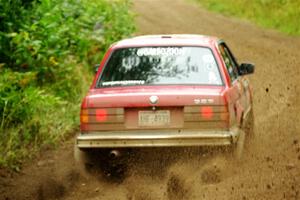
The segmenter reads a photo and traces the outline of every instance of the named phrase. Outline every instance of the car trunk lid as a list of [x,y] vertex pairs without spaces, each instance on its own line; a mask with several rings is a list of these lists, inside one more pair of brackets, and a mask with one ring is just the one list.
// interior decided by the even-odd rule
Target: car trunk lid
[[[142,130],[151,129],[223,129],[228,127],[228,112],[223,95],[224,87],[206,86],[160,86],[142,87],[133,86],[135,87],[109,88],[99,89],[90,91],[83,104],[81,114],[81,127],[82,131],[98,131],[121,130],[129,130],[138,129]],[[151,103],[150,97],[158,97],[156,104]]]

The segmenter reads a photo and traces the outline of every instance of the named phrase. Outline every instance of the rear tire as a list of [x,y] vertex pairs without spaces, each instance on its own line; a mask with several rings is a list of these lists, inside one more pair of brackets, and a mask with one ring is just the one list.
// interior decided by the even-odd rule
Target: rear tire
[[85,178],[89,178],[90,176],[89,168],[91,164],[91,157],[90,153],[92,153],[87,149],[88,150],[83,150],[77,147],[76,143],[74,146],[74,156],[76,167],[82,177],[83,176]]
[[237,143],[233,145],[233,157],[237,160],[241,160],[245,151],[247,151],[249,148],[249,144],[252,139],[253,139],[254,135],[254,120],[253,109],[251,109],[249,113],[245,122],[243,123]]
[[122,180],[125,176],[127,169],[127,164],[126,160],[127,158],[126,154],[119,157],[113,158],[109,157],[109,153],[111,149],[79,149],[75,143],[74,150],[74,157],[77,169],[81,176],[87,179],[94,178],[98,178],[102,179],[103,178],[117,181]]
[[246,121],[243,125],[243,127],[242,127],[246,134],[246,136],[248,140],[247,139],[247,144],[248,144],[250,140],[254,138],[254,117],[253,110],[252,108],[248,115],[248,117]]
[[234,145],[233,143],[233,156],[236,160],[240,160],[242,157],[245,149],[246,135],[244,131],[242,130],[240,130],[240,132],[238,140]]

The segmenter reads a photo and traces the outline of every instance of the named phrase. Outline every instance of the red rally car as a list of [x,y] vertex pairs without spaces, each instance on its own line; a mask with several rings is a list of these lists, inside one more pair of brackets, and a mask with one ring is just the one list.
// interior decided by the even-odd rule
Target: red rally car
[[232,146],[236,155],[240,156],[243,148],[245,139],[250,133],[253,118],[252,103],[252,89],[246,75],[254,73],[254,65],[246,63],[238,64],[232,53],[224,41],[214,37],[198,35],[150,35],[126,39],[113,44],[103,58],[91,87],[82,104],[80,117],[81,121],[81,132],[76,138],[75,151],[82,156],[88,154],[91,149],[108,149],[115,155],[118,149],[142,147],[216,146]]

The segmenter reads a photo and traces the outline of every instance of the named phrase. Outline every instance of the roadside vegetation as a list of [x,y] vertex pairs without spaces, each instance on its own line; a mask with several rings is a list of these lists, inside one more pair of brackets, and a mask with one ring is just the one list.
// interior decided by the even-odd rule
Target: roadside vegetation
[[195,0],[205,7],[209,9],[226,15],[233,16],[246,19],[251,21],[263,27],[272,28],[291,35],[300,35],[300,1],[298,0]]
[[93,77],[94,71],[93,67],[95,63],[99,63],[106,48],[113,42],[129,35],[134,31],[133,17],[129,10],[130,0],[0,0],[0,137],[0,168],[7,168],[18,170],[22,162],[43,148],[56,145],[64,138],[78,128],[80,104],[81,99],[86,92]]

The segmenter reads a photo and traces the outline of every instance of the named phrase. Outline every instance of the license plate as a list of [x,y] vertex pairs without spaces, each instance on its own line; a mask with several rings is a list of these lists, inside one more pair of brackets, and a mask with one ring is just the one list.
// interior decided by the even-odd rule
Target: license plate
[[163,110],[159,111],[139,111],[138,115],[139,119],[138,120],[139,126],[165,126],[170,124],[170,111],[168,110]]

